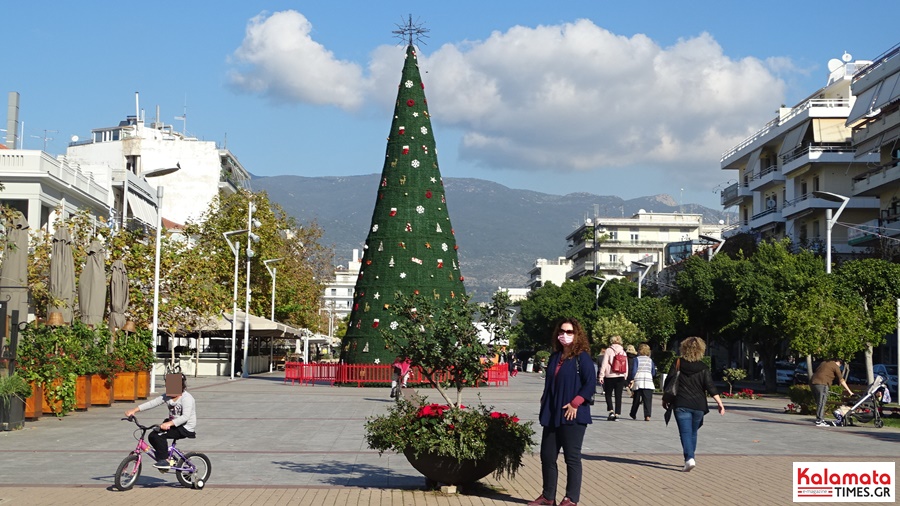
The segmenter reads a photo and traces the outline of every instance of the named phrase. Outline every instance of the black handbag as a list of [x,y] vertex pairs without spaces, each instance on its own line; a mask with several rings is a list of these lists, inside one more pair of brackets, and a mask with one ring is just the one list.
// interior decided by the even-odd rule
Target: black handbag
[[[593,406],[595,402],[596,387],[595,390],[588,399],[584,401],[589,405]],[[575,356],[576,373],[580,380],[580,361],[577,356],[576,358]]]
[[680,376],[680,356],[676,361],[675,373],[668,378],[664,386],[662,401],[664,405],[670,405],[676,401],[678,390],[678,380]]

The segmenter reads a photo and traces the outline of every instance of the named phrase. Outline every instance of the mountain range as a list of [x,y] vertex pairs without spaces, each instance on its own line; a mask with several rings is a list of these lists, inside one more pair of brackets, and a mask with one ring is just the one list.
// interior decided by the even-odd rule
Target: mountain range
[[[498,287],[511,288],[524,287],[528,281],[528,273],[537,258],[555,259],[566,254],[566,237],[589,217],[630,217],[641,209],[659,213],[684,212],[701,214],[705,223],[716,223],[726,218],[726,212],[692,204],[680,206],[671,196],[664,194],[625,200],[615,196],[602,196],[589,193],[573,193],[561,196],[526,190],[514,189],[483,179],[444,177],[444,183],[448,208],[459,248],[460,266],[468,293],[477,301],[486,301]],[[314,221],[324,230],[323,245],[334,247],[336,264],[348,264],[354,248],[362,250],[371,221],[379,180],[379,174],[353,176],[321,177],[284,176],[253,177],[251,184],[254,191],[266,191],[271,201],[278,204],[301,224]]]

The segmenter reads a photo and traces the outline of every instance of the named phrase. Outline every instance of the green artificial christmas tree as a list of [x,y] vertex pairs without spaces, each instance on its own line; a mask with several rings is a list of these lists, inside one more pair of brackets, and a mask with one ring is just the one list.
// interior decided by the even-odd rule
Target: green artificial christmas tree
[[397,327],[388,310],[398,293],[433,297],[437,301],[465,296],[463,277],[460,272],[456,243],[448,212],[429,112],[414,47],[410,36],[387,146],[385,159],[370,227],[366,241],[347,332],[342,343],[341,360],[351,364],[390,364],[396,357],[386,347],[381,331]]

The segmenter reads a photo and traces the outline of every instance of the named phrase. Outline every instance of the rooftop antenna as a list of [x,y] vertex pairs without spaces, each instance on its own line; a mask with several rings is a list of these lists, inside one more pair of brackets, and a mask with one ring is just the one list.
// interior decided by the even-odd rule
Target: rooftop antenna
[[187,109],[187,98],[185,93],[184,105],[183,108],[183,114],[180,116],[176,116],[175,119],[177,120],[181,120],[183,123],[182,134],[186,136],[186,131]]
[[405,24],[397,24],[397,30],[393,30],[392,33],[404,43],[408,43],[408,45],[413,45],[413,39],[419,44],[425,44],[422,39],[430,37],[425,34],[431,30],[423,28],[423,24],[418,18],[414,24],[410,13]]
[[46,152],[47,146],[48,141],[54,140],[54,138],[48,136],[48,133],[59,133],[55,130],[43,129],[44,134],[43,137],[35,135],[30,136],[36,138],[43,139],[43,146],[42,151]]

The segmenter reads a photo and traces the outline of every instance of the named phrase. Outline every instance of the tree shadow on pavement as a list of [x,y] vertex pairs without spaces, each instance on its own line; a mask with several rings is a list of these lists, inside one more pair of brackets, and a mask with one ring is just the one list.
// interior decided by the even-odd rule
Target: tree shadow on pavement
[[[328,461],[312,463],[302,463],[287,461],[277,461],[272,463],[283,469],[297,473],[306,473],[326,476],[319,481],[336,486],[384,489],[417,490],[427,489],[425,477],[417,475],[414,476],[392,473],[383,467],[357,463],[334,461]],[[507,501],[516,499],[481,482],[459,486],[462,494],[486,498]]]
[[[683,467],[683,462],[678,462],[671,464],[663,462],[612,456],[583,454],[582,457],[584,460],[599,461],[620,464],[634,465],[642,467],[651,467],[666,470],[680,471]],[[679,457],[675,457],[677,462]]]

